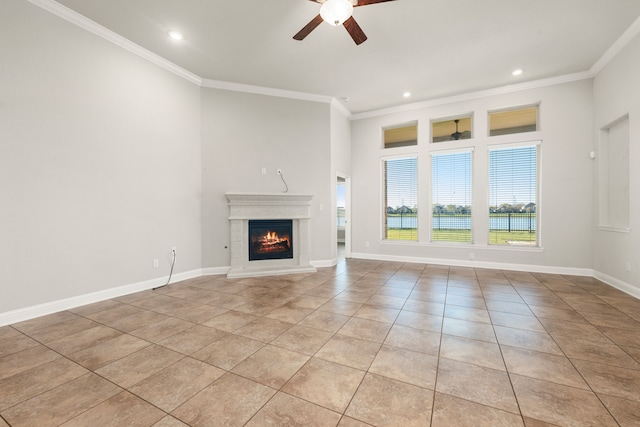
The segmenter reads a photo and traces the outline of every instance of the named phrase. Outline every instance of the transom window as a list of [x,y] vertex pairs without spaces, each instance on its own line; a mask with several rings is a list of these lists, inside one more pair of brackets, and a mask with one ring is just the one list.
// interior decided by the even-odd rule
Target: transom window
[[538,106],[521,107],[505,110],[489,112],[489,136],[494,136],[527,132],[538,131]]
[[434,143],[449,141],[463,140],[472,138],[472,117],[469,116],[451,119],[441,120],[432,122],[432,134],[431,142]]
[[384,148],[393,148],[417,145],[417,123],[414,123],[406,125],[388,128],[383,129],[383,140]]

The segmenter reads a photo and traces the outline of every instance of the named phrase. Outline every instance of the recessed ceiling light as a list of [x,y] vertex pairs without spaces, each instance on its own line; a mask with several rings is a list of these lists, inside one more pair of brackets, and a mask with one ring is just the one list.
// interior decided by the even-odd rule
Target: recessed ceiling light
[[522,74],[523,72],[523,70],[521,69],[515,69],[512,73],[513,76],[518,76]]
[[183,34],[178,31],[172,30],[168,32],[169,37],[174,40],[179,41],[184,39],[184,38]]
[[407,91],[403,93],[403,97],[406,98],[407,98],[411,97],[411,92]]

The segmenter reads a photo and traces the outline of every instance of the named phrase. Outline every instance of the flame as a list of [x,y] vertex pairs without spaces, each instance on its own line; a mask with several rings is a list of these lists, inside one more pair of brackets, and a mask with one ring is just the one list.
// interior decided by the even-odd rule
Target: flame
[[255,241],[260,246],[254,250],[258,253],[266,253],[285,252],[290,249],[290,240],[289,236],[285,234],[284,236],[280,237],[276,231],[268,231]]
[[268,231],[264,237],[263,235],[263,241],[267,243],[278,243],[280,240],[277,233],[275,232]]

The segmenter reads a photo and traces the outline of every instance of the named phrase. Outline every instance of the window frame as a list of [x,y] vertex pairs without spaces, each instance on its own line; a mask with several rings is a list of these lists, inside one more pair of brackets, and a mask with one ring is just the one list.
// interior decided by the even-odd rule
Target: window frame
[[[380,157],[380,197],[378,206],[380,207],[380,217],[379,221],[380,227],[380,242],[388,242],[410,244],[416,244],[420,242],[420,174],[420,156],[419,152],[413,151],[414,152],[393,155],[383,156]],[[386,200],[386,180],[387,178],[385,166],[385,162],[396,160],[404,160],[407,159],[415,159],[416,173],[415,179],[416,191],[416,207],[417,211],[416,216],[416,239],[387,239],[387,232],[386,211],[388,207],[385,202]]]
[[[487,245],[492,248],[527,249],[541,249],[542,245],[541,214],[540,216],[541,206],[541,174],[542,140],[532,140],[488,145],[486,153],[487,159],[487,180],[486,184],[487,194],[487,215],[489,215],[487,225]],[[491,217],[489,211],[492,205],[491,194],[491,152],[493,151],[514,149],[527,147],[535,147],[536,158],[535,173],[535,180],[536,188],[535,201],[536,207],[535,226],[536,236],[535,245],[528,245],[524,244],[516,245],[508,245],[496,244],[491,242]]]
[[[529,134],[533,132],[539,132],[541,129],[540,115],[541,105],[540,103],[535,103],[529,104],[515,106],[496,109],[491,110],[487,110],[486,116],[487,136],[488,138],[492,138],[525,134]],[[527,131],[515,132],[501,133],[496,135],[492,135],[491,122],[491,115],[498,113],[514,112],[520,110],[524,110],[534,108],[536,109],[536,118],[535,129]]]
[[[466,249],[530,252],[543,252],[543,230],[544,214],[542,186],[543,133],[540,127],[541,101],[534,101],[517,107],[499,108],[478,108],[469,113],[436,116],[427,114],[417,119],[418,127],[418,138],[417,145],[384,149],[382,141],[378,147],[379,177],[378,216],[378,243],[384,245],[414,245],[418,246]],[[535,227],[536,236],[535,245],[498,245],[490,243],[491,238],[490,233],[489,154],[490,150],[501,148],[512,148],[536,145],[536,202]],[[433,240],[432,171],[432,156],[447,152],[464,152],[471,151],[471,242],[450,242],[439,240]],[[383,161],[402,158],[415,158],[417,169],[417,235],[411,240],[401,240],[387,239],[386,227],[385,186],[385,173]],[[533,132],[524,132],[488,137],[488,129],[483,129],[483,121],[489,124],[489,112],[505,111],[536,106],[537,131]],[[431,122],[472,116],[473,137],[469,139],[445,141],[438,143],[431,143]],[[387,129],[415,123],[410,117],[404,124],[389,126],[380,125],[379,129]]]
[[[475,146],[468,146],[453,149],[431,150],[427,153],[429,157],[429,181],[428,185],[429,213],[428,217],[429,225],[429,243],[436,244],[469,245],[473,245],[475,240],[474,222],[475,211],[473,207],[474,180]],[[434,205],[433,176],[433,160],[434,156],[442,156],[459,154],[468,153],[470,170],[469,171],[469,188],[470,196],[469,205],[471,210],[470,219],[470,241],[461,242],[442,240],[433,240],[434,220],[434,216],[433,209]]]
[[[429,134],[429,144],[457,143],[463,140],[465,144],[474,139],[475,132],[474,127],[475,117],[473,112],[447,117],[434,118],[430,119]],[[462,119],[470,119],[470,137],[456,140],[454,139],[442,141],[434,141],[434,132],[433,130],[434,124],[448,122]]]
[[[416,147],[418,144],[419,128],[419,124],[418,120],[417,120],[386,126],[381,126],[381,148],[386,151],[386,150],[390,150],[409,147]],[[398,129],[408,128],[410,127],[415,127],[416,131],[416,136],[415,143],[411,140],[412,143],[404,143],[410,140],[394,143],[398,145],[387,146],[386,139],[386,131]]]

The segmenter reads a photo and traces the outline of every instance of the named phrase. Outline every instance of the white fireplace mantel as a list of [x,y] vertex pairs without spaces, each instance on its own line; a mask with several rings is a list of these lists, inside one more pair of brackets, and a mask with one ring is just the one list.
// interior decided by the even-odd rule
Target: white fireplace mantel
[[[250,277],[313,272],[317,271],[315,267],[311,266],[309,257],[310,251],[309,228],[311,195],[284,193],[252,193],[229,192],[225,193],[229,207],[230,235],[230,269],[227,274],[228,278]],[[291,219],[293,228],[292,244],[293,248],[293,259],[285,259],[249,261],[249,246],[248,221],[256,219]]]

